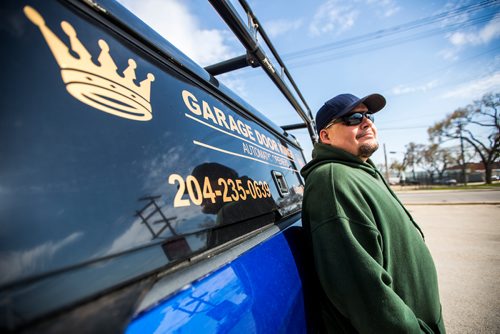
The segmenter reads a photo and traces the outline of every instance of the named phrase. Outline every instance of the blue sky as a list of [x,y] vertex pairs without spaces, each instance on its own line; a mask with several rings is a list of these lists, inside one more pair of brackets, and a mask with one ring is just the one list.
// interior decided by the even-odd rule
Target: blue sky
[[[277,49],[302,92],[314,115],[323,102],[338,94],[352,93],[360,97],[375,92],[380,93],[387,98],[387,107],[376,115],[376,124],[379,130],[380,149],[372,157],[376,164],[384,163],[382,144],[386,145],[389,163],[393,158],[402,159],[402,153],[390,154],[389,151],[402,152],[410,141],[424,144],[428,143],[427,128],[458,108],[465,106],[488,92],[500,92],[500,1],[467,1],[327,0],[292,1],[247,0]],[[203,66],[243,54],[244,50],[207,1],[197,0],[120,0],[124,5],[185,53]],[[261,69],[248,68],[224,75],[219,79],[280,126],[301,121]],[[306,130],[292,131],[302,144],[306,160],[310,159],[312,147]],[[235,7],[239,8],[237,1],[232,1]]]

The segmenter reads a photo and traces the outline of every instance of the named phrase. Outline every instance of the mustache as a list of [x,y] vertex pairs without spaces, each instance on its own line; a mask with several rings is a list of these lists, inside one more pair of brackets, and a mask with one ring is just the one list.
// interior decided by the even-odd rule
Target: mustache
[[370,134],[374,136],[375,136],[374,132],[370,129],[366,129],[368,130],[364,130],[360,133],[356,135],[356,139],[358,139],[367,135]]

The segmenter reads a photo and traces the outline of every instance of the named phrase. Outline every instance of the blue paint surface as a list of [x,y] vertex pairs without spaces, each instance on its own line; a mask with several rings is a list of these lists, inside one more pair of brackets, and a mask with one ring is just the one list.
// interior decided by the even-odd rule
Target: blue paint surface
[[134,319],[126,330],[126,334],[151,333],[305,333],[306,325],[301,281],[291,252],[283,234],[279,234],[250,250],[232,262],[189,286],[165,301]]

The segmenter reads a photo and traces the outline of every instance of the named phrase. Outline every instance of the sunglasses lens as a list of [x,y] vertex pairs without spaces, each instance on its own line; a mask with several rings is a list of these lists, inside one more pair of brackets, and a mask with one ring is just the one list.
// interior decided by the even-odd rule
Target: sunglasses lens
[[363,114],[359,113],[354,113],[345,118],[345,124],[350,126],[351,125],[358,125],[362,122],[363,116]]
[[370,113],[354,113],[348,116],[343,119],[345,124],[349,126],[362,124],[363,118],[364,117],[365,117],[371,121],[373,122],[374,120],[374,115]]

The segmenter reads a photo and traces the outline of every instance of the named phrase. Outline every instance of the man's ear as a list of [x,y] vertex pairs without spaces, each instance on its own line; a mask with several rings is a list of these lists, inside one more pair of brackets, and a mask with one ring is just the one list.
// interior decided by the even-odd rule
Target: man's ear
[[321,143],[330,144],[332,138],[331,133],[330,133],[326,130],[322,129],[319,134],[320,140]]

